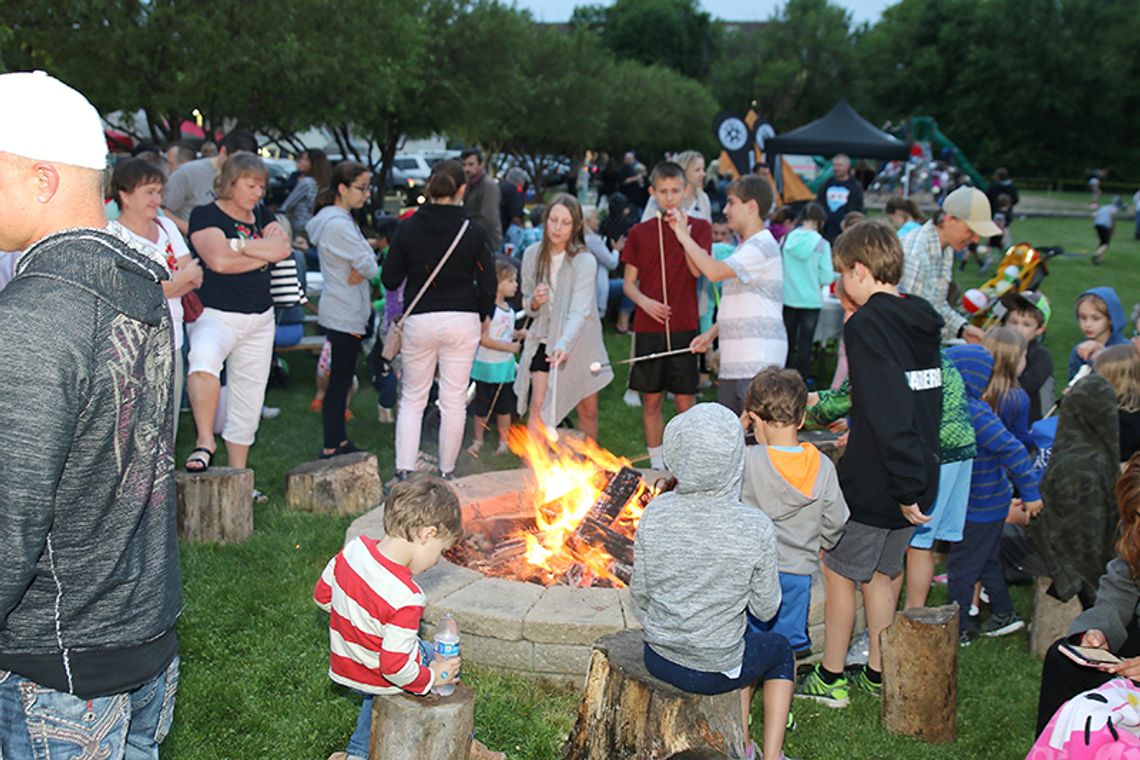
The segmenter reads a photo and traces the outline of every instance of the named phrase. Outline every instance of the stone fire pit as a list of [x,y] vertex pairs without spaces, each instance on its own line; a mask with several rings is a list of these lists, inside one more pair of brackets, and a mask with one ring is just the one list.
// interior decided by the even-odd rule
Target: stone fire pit
[[[592,643],[601,636],[641,626],[633,614],[634,605],[628,589],[571,587],[560,585],[545,587],[532,583],[487,576],[443,559],[435,567],[416,578],[428,598],[420,635],[430,637],[441,614],[452,611],[460,625],[464,660],[497,670],[580,686],[589,670]],[[453,484],[461,500],[465,525],[472,531],[489,520],[534,517],[533,482],[528,469],[485,472],[457,479]],[[346,542],[361,534],[377,537],[383,536],[383,506],[357,518],[346,531]],[[813,579],[813,601],[809,621],[811,637],[818,652],[823,648],[823,592],[818,578]],[[646,469],[645,478],[652,483],[662,474]]]

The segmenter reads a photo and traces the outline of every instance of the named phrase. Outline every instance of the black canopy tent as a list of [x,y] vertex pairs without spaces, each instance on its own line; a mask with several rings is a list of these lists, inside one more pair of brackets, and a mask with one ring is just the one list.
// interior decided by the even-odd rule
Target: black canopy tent
[[841,99],[827,115],[791,131],[768,138],[764,144],[764,150],[768,157],[778,154],[796,154],[832,156],[838,153],[844,153],[857,158],[870,158],[886,160],[905,160],[910,153],[906,143],[879,129],[859,115],[846,100]]

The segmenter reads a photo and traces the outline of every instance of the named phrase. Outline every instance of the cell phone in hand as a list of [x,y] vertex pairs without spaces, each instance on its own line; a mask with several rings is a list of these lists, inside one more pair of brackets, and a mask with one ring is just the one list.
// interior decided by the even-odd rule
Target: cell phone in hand
[[1059,647],[1060,652],[1074,662],[1085,667],[1100,668],[1122,662],[1121,658],[1107,650],[1062,643]]

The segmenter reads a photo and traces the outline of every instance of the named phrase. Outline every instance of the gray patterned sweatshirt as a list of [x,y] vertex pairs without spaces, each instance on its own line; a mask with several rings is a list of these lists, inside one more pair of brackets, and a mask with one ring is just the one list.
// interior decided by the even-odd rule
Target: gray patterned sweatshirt
[[87,698],[125,692],[153,678],[169,664],[178,649],[173,627],[181,609],[173,466],[173,341],[168,309],[159,282],[168,276],[163,265],[104,230],[76,229],[53,234],[32,246],[19,260],[15,277],[0,294],[0,538],[5,560],[0,565],[0,669],[13,671],[43,686]]

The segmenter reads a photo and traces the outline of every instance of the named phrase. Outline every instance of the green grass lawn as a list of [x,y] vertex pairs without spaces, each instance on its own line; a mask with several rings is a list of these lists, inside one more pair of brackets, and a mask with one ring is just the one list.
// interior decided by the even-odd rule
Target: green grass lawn
[[[222,547],[182,544],[182,563],[185,610],[180,625],[182,676],[174,728],[163,748],[163,757],[184,760],[215,760],[221,758],[278,758],[320,760],[344,746],[355,722],[359,702],[327,679],[327,622],[310,600],[311,588],[327,560],[339,549],[349,520],[291,512],[283,504],[285,470],[316,457],[321,441],[319,414],[308,412],[314,365],[313,358],[290,353],[291,388],[270,390],[268,403],[283,408],[280,418],[264,421],[250,461],[270,502],[257,508],[254,534],[243,545]],[[835,712],[813,705],[795,705],[799,728],[788,737],[787,753],[799,758],[1023,758],[1032,738],[1040,663],[1028,655],[1024,633],[1002,639],[980,641],[960,653],[958,741],[936,747],[885,733],[878,718],[879,703],[856,694],[850,709]],[[1092,285],[1113,284],[1128,310],[1140,296],[1140,245],[1132,241],[1131,227],[1122,224],[1104,265],[1094,269],[1086,254],[1096,243],[1090,220],[1026,219],[1014,224],[1014,239],[1041,245],[1060,245],[1073,253],[1052,261],[1044,289],[1054,304],[1054,316],[1044,343],[1054,355],[1059,386],[1064,384],[1067,352],[1080,336],[1071,307],[1077,294]],[[464,677],[477,691],[476,730],[483,742],[515,759],[545,760],[559,757],[561,744],[574,719],[578,695],[468,666]],[[633,458],[644,453],[639,412],[621,403],[626,374],[619,366],[616,381],[601,394],[601,444]],[[349,434],[358,445],[378,454],[384,478],[393,474],[394,427],[376,423],[374,393],[364,389],[353,399]],[[519,466],[515,457],[485,455],[477,460],[461,457],[459,473]],[[189,415],[183,415],[178,448],[181,462],[193,445]],[[628,355],[628,339],[609,333],[606,339],[613,359]],[[1030,613],[1028,588],[1014,588],[1015,603],[1024,618]],[[973,267],[958,277],[964,289],[983,281]],[[753,709],[757,736],[762,718],[759,699]],[[936,587],[931,602],[944,601],[944,590]]]

